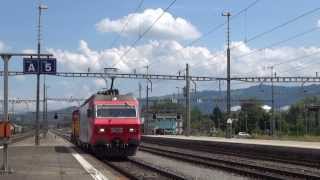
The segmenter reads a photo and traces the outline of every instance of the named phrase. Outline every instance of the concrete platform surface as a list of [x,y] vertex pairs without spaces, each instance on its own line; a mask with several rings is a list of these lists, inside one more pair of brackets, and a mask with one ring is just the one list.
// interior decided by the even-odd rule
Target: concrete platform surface
[[230,139],[218,137],[214,137],[196,136],[191,136],[173,135],[143,135],[146,136],[162,138],[168,138],[185,139],[189,140],[208,141],[224,142],[235,143],[249,144],[266,145],[276,146],[289,147],[305,148],[310,149],[320,149],[320,142],[311,142],[297,141],[277,140],[268,140],[254,139],[250,139],[230,138]]
[[[9,174],[0,174],[0,179],[3,180],[84,180],[97,179],[102,180],[121,179],[125,179],[104,164],[90,155],[77,150],[74,146],[63,139],[49,132],[46,138],[41,138],[41,146],[34,146],[34,138],[29,138],[23,141],[13,144],[9,146],[9,167],[13,169],[13,173]],[[2,150],[0,147],[0,162],[2,166]]]

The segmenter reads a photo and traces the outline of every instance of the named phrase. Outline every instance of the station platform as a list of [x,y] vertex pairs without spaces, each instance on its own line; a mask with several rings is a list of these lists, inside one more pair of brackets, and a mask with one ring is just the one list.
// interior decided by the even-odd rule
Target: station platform
[[204,141],[218,142],[233,143],[247,144],[256,145],[264,145],[271,146],[300,148],[311,149],[320,149],[320,142],[312,142],[298,141],[278,140],[272,140],[252,139],[231,138],[214,137],[196,136],[192,136],[172,135],[144,135],[145,137],[166,138],[187,140]]
[[[82,152],[76,148],[70,143],[63,139],[49,132],[45,138],[40,138],[40,146],[34,146],[34,137],[25,139],[25,140],[9,145],[8,152],[9,169],[12,169],[12,173],[8,174],[0,174],[0,179],[3,180],[62,180],[84,180],[97,179],[99,180],[126,179],[103,163],[90,155]],[[2,148],[0,147],[0,162],[2,166]]]
[[267,160],[273,160],[285,162],[289,162],[295,164],[300,164],[302,165],[320,167],[320,142],[311,142],[293,141],[271,140],[249,139],[231,138],[231,139],[216,137],[187,136],[167,135],[149,135],[147,136],[142,136],[142,146],[145,144],[150,144],[173,147],[192,150],[197,151],[201,151],[219,154],[226,154],[247,157],[257,158]]

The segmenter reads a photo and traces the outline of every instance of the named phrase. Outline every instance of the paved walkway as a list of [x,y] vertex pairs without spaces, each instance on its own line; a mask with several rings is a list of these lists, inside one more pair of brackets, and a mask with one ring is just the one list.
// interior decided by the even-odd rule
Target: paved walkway
[[[34,138],[29,138],[23,141],[13,144],[9,146],[9,165],[13,170],[13,174],[0,175],[0,180],[73,180],[84,180],[97,179],[101,180],[112,179],[125,179],[112,170],[100,161],[88,154],[82,153],[75,149],[72,144],[69,143],[63,139],[49,132],[46,138],[41,138],[40,146],[34,146]],[[2,149],[0,149],[0,161],[2,165]]]

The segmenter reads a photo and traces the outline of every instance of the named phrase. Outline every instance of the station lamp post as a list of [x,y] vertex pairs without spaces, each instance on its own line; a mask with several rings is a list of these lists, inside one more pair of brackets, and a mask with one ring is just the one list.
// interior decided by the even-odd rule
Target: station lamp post
[[[40,68],[38,68],[37,74],[37,84],[36,101],[36,126],[35,141],[35,145],[39,145],[39,132],[40,128],[39,117],[40,96]],[[49,8],[45,5],[40,4],[38,7],[38,42],[37,47],[38,59],[40,59],[41,45],[41,15],[43,10],[47,10]],[[38,62],[38,67],[40,66],[39,60]]]

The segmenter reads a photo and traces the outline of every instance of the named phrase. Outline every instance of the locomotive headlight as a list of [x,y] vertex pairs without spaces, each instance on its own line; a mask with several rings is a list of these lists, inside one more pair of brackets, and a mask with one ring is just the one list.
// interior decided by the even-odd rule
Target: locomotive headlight
[[129,128],[129,132],[131,133],[135,132],[135,129],[133,128]]
[[104,133],[105,131],[105,129],[103,128],[99,128],[99,133]]

